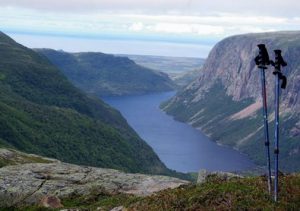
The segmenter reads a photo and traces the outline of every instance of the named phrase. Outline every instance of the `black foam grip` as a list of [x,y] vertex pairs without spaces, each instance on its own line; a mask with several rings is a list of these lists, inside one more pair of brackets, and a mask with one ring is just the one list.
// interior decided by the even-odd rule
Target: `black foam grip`
[[287,85],[287,80],[286,76],[285,76],[281,74],[280,79],[282,80],[281,87],[283,89],[285,89]]

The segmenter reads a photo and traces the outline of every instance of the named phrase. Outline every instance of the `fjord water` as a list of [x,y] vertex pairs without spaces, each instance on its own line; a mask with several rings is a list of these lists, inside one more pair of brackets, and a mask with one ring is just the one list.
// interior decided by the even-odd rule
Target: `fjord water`
[[182,172],[196,172],[203,168],[211,171],[235,171],[246,170],[254,167],[254,164],[244,155],[230,148],[218,145],[203,134],[186,123],[178,122],[158,108],[160,103],[172,97],[176,93],[172,92],[132,96],[107,97],[103,98],[104,101],[119,110],[128,122],[145,141],[151,146],[168,168]]

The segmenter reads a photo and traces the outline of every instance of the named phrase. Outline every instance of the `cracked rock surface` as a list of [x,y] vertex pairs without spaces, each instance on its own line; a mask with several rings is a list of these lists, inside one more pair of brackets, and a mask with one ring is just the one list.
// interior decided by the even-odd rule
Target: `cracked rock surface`
[[0,168],[0,206],[7,206],[39,205],[45,196],[52,196],[61,199],[76,195],[88,195],[92,192],[99,191],[113,194],[118,193],[123,193],[132,194],[140,196],[145,196],[164,189],[177,187],[188,182],[180,179],[163,176],[152,176],[140,174],[131,174],[122,172],[117,170],[80,166],[57,161],[52,163],[30,163],[8,166]]

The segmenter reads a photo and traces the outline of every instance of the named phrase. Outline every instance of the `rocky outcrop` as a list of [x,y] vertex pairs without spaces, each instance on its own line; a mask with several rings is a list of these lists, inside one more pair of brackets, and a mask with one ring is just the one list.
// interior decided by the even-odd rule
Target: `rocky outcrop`
[[120,193],[131,194],[139,196],[145,196],[164,189],[177,187],[188,182],[183,180],[164,176],[152,176],[140,174],[131,174],[111,169],[96,168],[69,164],[57,161],[50,163],[31,163],[7,166],[0,168],[0,207],[7,207],[11,206],[15,207],[27,205],[41,205],[47,207],[57,208],[62,207],[61,200],[73,196],[87,196],[92,193],[102,193],[115,194]]
[[210,172],[204,169],[203,169],[199,171],[197,180],[197,184],[201,184],[207,182],[208,178],[211,177],[217,177],[225,181],[230,179],[233,178],[243,178],[243,176],[236,174],[228,172],[217,172],[219,171]]
[[[300,146],[299,140],[300,110],[300,36],[300,31],[295,32],[280,32],[240,35],[227,38],[216,44],[210,53],[199,75],[199,77],[164,105],[164,109],[167,113],[172,115],[178,120],[187,122],[208,135],[215,141],[238,149],[247,154],[260,165],[265,165],[264,155],[263,138],[263,124],[261,114],[261,94],[260,71],[255,64],[254,59],[258,52],[257,44],[265,43],[269,50],[270,58],[274,59],[274,49],[281,49],[288,66],[283,68],[283,72],[287,77],[288,81],[287,88],[281,92],[281,97],[280,112],[282,149],[281,156],[282,167],[287,171],[291,171],[300,170],[299,156]],[[269,67],[266,71],[267,92],[270,117],[270,125],[274,125],[274,111],[273,107],[274,97],[274,82],[273,67]],[[270,130],[270,139],[272,140],[274,132]]]

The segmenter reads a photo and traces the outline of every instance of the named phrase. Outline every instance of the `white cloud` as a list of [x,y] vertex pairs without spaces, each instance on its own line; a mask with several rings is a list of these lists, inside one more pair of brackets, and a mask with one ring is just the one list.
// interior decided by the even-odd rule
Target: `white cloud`
[[162,35],[169,36],[170,34],[183,36],[196,36],[219,37],[224,37],[229,35],[252,32],[258,32],[276,30],[300,30],[300,16],[291,18],[286,17],[256,16],[244,15],[232,13],[219,13],[214,16],[210,15],[200,15],[196,16],[190,15],[166,15],[126,14],[122,13],[118,14],[106,13],[74,14],[69,13],[65,14],[59,14],[51,12],[41,12],[37,11],[12,8],[0,8],[0,22],[2,30],[9,30],[20,31],[24,30],[33,32],[61,34],[86,35],[96,36],[102,34],[116,34],[120,35],[134,33],[134,37],[140,34],[146,34],[149,36],[155,35],[160,36]]
[[150,31],[156,32],[171,33],[191,33],[193,32],[191,26],[187,24],[183,24],[167,23],[157,23],[157,24],[150,26],[149,26],[146,28]]
[[163,23],[159,23],[152,25],[147,26],[147,30],[150,32],[169,33],[187,34],[202,35],[220,35],[224,32],[224,28],[220,26],[206,25],[201,24],[181,23],[175,23],[165,22]]
[[[147,41],[158,41],[198,45],[201,44],[207,44],[212,45],[220,39],[230,35],[254,32],[260,32],[280,30],[300,30],[300,13],[296,16],[280,15],[274,16],[262,13],[258,15],[240,11],[232,12],[211,12],[200,14],[184,13],[185,9],[179,10],[174,10],[163,14],[137,13],[128,11],[114,12],[111,10],[104,10],[100,11],[96,10],[100,1],[92,1],[96,5],[92,11],[79,13],[70,9],[66,12],[58,12],[53,9],[55,4],[56,0],[51,0],[55,3],[51,4],[40,0],[36,0],[36,5],[31,5],[34,1],[28,0],[28,7],[33,8],[37,8],[41,6],[39,2],[45,3],[43,10],[39,10],[11,7],[1,7],[1,5],[16,5],[21,6],[25,1],[20,0],[18,1],[12,0],[10,1],[0,0],[0,21],[1,29],[5,32],[16,32],[36,34],[65,36],[90,37],[98,39],[115,39]],[[141,7],[149,4],[151,7],[152,1],[141,1],[138,3]],[[103,4],[102,10],[107,7],[109,1],[101,1]],[[86,5],[79,0],[73,0],[78,3],[77,7]],[[164,0],[160,6],[167,5],[170,0]],[[72,1],[61,1],[66,6]],[[174,0],[174,5],[179,4],[180,0]],[[209,7],[210,3],[202,5],[204,8]],[[64,11],[61,5],[57,4],[56,7],[60,7],[61,11]],[[193,0],[185,4],[196,4]],[[124,4],[123,0],[120,4]],[[110,8],[113,9],[113,4]],[[49,9],[50,5],[53,8]]]
[[254,15],[288,16],[289,17],[298,16],[300,7],[300,0],[251,0],[253,1],[245,0],[162,0],[86,0],[53,0],[49,1],[43,0],[0,0],[0,6],[6,6],[26,8],[58,12],[59,11],[64,13],[100,11],[127,11],[151,14],[181,14],[179,15],[188,14],[203,14],[205,15],[219,13],[219,12],[234,13]]
[[135,32],[143,30],[144,26],[144,24],[140,22],[135,22],[137,23],[134,23],[129,26],[129,30],[133,31],[137,31]]

